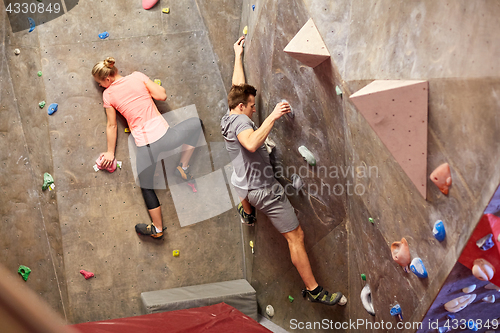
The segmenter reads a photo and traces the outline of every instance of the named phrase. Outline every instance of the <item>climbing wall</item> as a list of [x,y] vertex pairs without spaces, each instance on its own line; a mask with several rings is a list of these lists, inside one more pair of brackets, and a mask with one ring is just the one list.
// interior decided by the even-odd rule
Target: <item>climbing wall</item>
[[[5,53],[2,63],[2,109],[5,140],[3,160],[8,167],[2,168],[5,196],[10,199],[2,204],[2,263],[14,271],[21,264],[31,267],[32,273],[26,284],[38,292],[71,323],[123,317],[143,314],[140,292],[243,278],[240,225],[234,209],[181,229],[170,191],[161,189],[158,194],[162,206],[164,223],[168,228],[166,236],[160,241],[138,236],[133,228],[136,223],[151,223],[140,191],[134,180],[128,149],[128,134],[124,133],[125,121],[119,118],[116,158],[124,165],[112,174],[93,170],[94,161],[106,147],[106,118],[102,104],[102,89],[97,86],[90,74],[93,65],[108,56],[114,56],[122,76],[139,70],[153,79],[160,79],[167,92],[168,101],[156,103],[162,113],[193,104],[204,123],[207,145],[196,153],[192,160],[195,176],[201,177],[221,169],[224,148],[221,144],[219,119],[227,111],[226,92],[218,64],[226,61],[232,53],[232,42],[228,45],[217,39],[233,29],[231,40],[236,39],[241,5],[234,1],[214,7],[205,1],[184,0],[174,2],[162,1],[148,11],[143,9],[140,1],[114,1],[103,3],[83,1],[62,16],[37,27],[31,34],[26,30],[5,35],[2,43]],[[41,191],[43,172],[49,172],[55,179],[55,191]],[[46,113],[49,103],[59,103],[58,111],[51,116]],[[87,280],[78,272],[82,269],[93,272],[95,277]],[[110,36],[106,39],[99,39],[98,34],[106,31]],[[39,109],[38,103],[44,99],[48,104],[44,109]],[[207,207],[204,202],[193,200],[190,204]],[[228,16],[225,21],[212,21],[216,16]],[[9,27],[8,21],[2,15],[2,26]],[[164,7],[170,7],[170,14],[161,13]],[[20,55],[14,56],[14,48],[20,48]],[[180,256],[173,257],[173,250],[179,250]],[[36,76],[40,69],[43,77]]]

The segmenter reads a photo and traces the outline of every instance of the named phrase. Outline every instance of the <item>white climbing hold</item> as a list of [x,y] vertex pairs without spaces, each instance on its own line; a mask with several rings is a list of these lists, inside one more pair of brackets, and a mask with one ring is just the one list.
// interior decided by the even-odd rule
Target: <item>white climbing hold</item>
[[490,283],[484,287],[485,289],[492,290],[500,291],[500,287],[497,286],[492,283]]
[[483,298],[482,297],[482,301],[489,303],[495,303],[495,297],[494,295],[490,295],[488,296],[487,296]]
[[476,288],[476,285],[474,284],[472,285],[471,285],[462,289],[463,292],[468,294],[469,293],[473,292]]
[[19,55],[21,51],[19,51],[21,50],[16,48],[14,51],[15,55]]
[[495,273],[495,267],[490,263],[486,260],[481,258],[482,259],[478,259],[474,260],[472,270],[473,275],[480,280],[484,281],[488,281],[492,279]]
[[271,317],[273,317],[275,312],[273,307],[272,305],[268,305],[266,308],[266,314]]
[[372,301],[371,294],[371,290],[369,286],[370,285],[365,285],[361,292],[361,298],[362,304],[365,309],[370,315],[375,316],[375,313]]
[[458,312],[462,310],[475,300],[475,299],[477,295],[475,294],[471,294],[469,295],[465,295],[454,299],[444,304],[445,309],[449,312],[454,313]]
[[339,299],[338,305],[344,306],[347,302],[347,299],[345,295],[343,295],[340,300]]

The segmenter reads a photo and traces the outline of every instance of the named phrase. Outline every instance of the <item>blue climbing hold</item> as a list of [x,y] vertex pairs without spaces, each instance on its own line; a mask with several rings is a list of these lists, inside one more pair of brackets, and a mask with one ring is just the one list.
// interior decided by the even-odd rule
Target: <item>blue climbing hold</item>
[[400,319],[403,320],[402,314],[402,310],[400,305],[399,304],[395,304],[390,310],[391,317],[392,316],[399,316]]
[[440,220],[439,220],[435,222],[433,229],[433,234],[436,239],[441,242],[445,239],[446,233],[444,225],[442,221]]
[[411,271],[420,278],[427,278],[428,276],[428,274],[423,262],[420,258],[414,258],[411,263],[410,266]]
[[254,12],[255,9],[255,5],[252,5],[252,9]]
[[51,115],[57,111],[58,109],[58,105],[57,103],[54,103],[50,104],[50,105],[48,109],[48,114]]
[[493,247],[494,245],[493,239],[493,234],[489,234],[483,237],[476,242],[476,244],[482,251],[486,251]]
[[101,33],[98,35],[100,39],[107,39],[105,38],[109,37],[109,33],[105,31],[106,32]]
[[34,19],[33,19],[30,17],[28,17],[28,19],[30,27],[29,32],[31,32],[35,29],[36,25]]
[[478,330],[478,328],[474,320],[470,319],[469,319],[467,324],[467,328],[472,331],[477,332]]

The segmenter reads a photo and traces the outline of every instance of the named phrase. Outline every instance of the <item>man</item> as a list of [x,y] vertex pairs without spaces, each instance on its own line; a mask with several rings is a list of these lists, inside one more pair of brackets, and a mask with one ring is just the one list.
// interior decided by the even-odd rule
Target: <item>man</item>
[[[307,296],[310,301],[331,305],[338,303],[343,295],[339,292],[331,294],[318,285],[312,272],[304,244],[304,235],[293,209],[284,192],[283,188],[274,177],[268,153],[264,143],[274,124],[280,117],[292,110],[287,102],[278,103],[272,113],[267,117],[258,129],[250,118],[256,112],[255,105],[256,89],[245,83],[245,79],[242,61],[244,37],[240,37],[234,45],[235,57],[235,62],[231,89],[228,95],[229,112],[221,119],[221,129],[234,169],[231,181],[242,201],[238,207],[244,221],[249,223],[249,216],[253,216],[253,206],[265,213],[276,228],[286,239],[288,243],[292,262],[298,271],[306,287],[302,292],[303,296]],[[345,297],[341,303],[345,304]]]

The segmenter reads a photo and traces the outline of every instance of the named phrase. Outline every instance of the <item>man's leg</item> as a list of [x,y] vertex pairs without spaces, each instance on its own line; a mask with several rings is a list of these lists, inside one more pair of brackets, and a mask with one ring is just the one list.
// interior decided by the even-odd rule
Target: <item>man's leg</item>
[[286,239],[288,243],[292,262],[296,268],[300,275],[307,289],[310,291],[314,290],[318,285],[313,274],[308,257],[305,249],[304,240],[304,235],[303,231],[299,225],[295,230],[282,234]]

